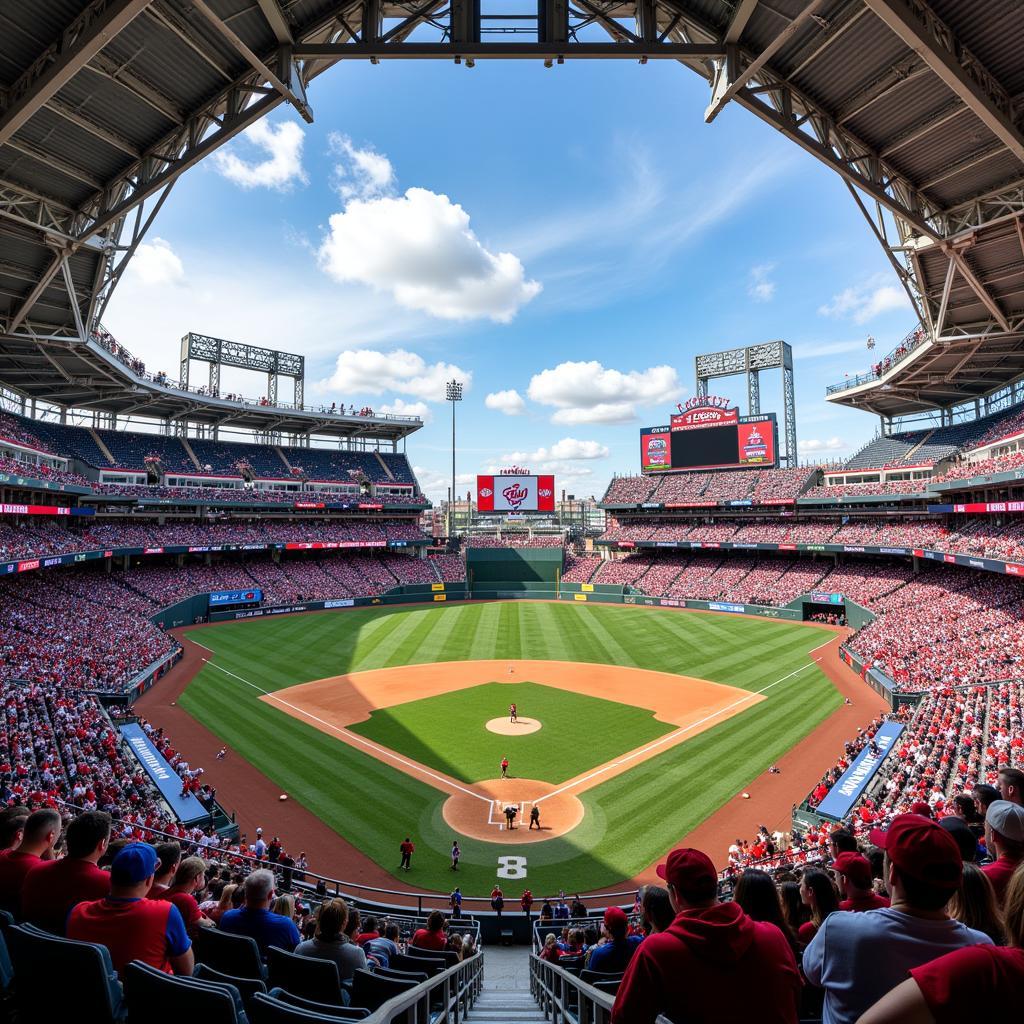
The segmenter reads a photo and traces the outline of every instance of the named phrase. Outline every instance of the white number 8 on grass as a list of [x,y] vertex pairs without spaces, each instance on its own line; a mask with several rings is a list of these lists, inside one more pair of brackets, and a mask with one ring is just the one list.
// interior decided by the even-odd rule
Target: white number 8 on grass
[[527,877],[527,858],[520,856],[502,856],[498,858],[498,864],[497,877],[507,879],[519,879]]

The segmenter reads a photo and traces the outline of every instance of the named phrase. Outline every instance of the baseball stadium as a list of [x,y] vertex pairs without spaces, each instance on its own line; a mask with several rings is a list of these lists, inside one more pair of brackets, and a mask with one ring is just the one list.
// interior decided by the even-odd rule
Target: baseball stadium
[[[656,0],[511,5],[318,0],[0,0],[0,679],[5,717],[0,739],[0,1012],[5,1018],[137,1023],[161,1005],[221,1024],[365,1020],[371,1024],[733,1022],[925,1022],[1005,1008],[1024,995],[1024,118],[1024,4],[1010,0]],[[276,109],[314,123],[315,80],[340,66],[394,61],[531,64],[667,61],[703,79],[706,123],[737,106],[746,132],[767,131],[849,200],[881,254],[907,322],[897,336],[868,340],[865,372],[831,355],[824,416],[849,416],[871,440],[828,462],[802,443],[801,344],[764,338],[753,318],[731,346],[698,343],[678,366],[686,382],[641,419],[606,419],[630,458],[589,500],[542,447],[527,466],[511,427],[484,462],[455,429],[475,395],[450,363],[430,398],[442,410],[347,405],[357,386],[324,393],[298,330],[281,349],[197,330],[138,358],[139,342],[107,328],[139,253],[152,252],[172,187],[203,173]],[[154,333],[176,296],[170,287],[146,292]],[[419,468],[438,449],[444,474]]]

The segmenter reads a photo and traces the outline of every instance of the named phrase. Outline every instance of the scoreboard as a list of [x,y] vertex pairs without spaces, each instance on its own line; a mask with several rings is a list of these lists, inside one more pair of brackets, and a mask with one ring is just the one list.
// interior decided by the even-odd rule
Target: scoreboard
[[778,459],[777,421],[774,413],[741,417],[737,408],[729,408],[726,400],[707,396],[700,396],[689,401],[678,414],[671,417],[668,425],[641,429],[641,468],[643,473],[656,473],[674,470],[701,470],[776,467]]
[[553,513],[555,509],[555,488],[553,475],[477,475],[477,510],[481,513]]

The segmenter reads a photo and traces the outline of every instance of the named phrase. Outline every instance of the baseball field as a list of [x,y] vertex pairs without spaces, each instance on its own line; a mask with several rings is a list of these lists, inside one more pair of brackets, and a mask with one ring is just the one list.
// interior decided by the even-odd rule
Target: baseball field
[[[234,622],[188,631],[207,659],[179,699],[181,707],[266,776],[385,870],[398,876],[398,843],[409,834],[417,845],[412,869],[401,881],[442,892],[454,885],[449,856],[453,838],[462,845],[458,879],[465,892],[488,892],[496,880],[542,893],[566,887],[582,891],[611,887],[635,876],[773,764],[842,703],[838,692],[811,657],[830,635],[804,625],[773,620],[599,605],[516,601],[414,608],[368,608]],[[505,807],[516,806],[516,829],[509,831]],[[509,704],[516,703],[521,722],[509,723]],[[535,806],[540,828],[526,827]],[[506,757],[509,778],[499,778]]]

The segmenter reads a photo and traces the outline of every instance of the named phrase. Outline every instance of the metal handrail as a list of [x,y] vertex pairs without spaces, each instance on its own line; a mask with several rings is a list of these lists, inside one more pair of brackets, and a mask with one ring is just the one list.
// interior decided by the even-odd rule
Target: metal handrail
[[908,358],[930,338],[927,333],[920,325],[909,332],[900,343],[889,353],[881,358],[876,365],[884,368],[879,372],[870,372],[846,379],[842,382],[826,386],[826,395],[837,393],[863,384],[880,380],[887,373]]
[[[473,956],[430,978],[409,991],[393,997],[364,1019],[365,1024],[388,1024],[401,1018],[404,1024],[460,1024],[465,1020],[482,989],[483,971],[483,953],[478,950]],[[440,1006],[436,1003],[439,988],[441,992]]]
[[542,960],[536,953],[530,952],[530,991],[546,1017],[553,1024],[610,1024],[611,1013],[614,1003],[613,997],[584,982],[556,964]]

